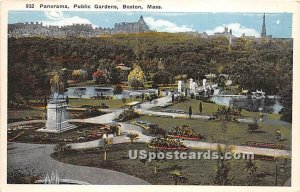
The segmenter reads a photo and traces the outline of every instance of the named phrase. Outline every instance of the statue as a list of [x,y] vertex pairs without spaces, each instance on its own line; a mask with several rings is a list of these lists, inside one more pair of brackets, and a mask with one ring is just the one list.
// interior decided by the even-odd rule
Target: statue
[[56,73],[51,79],[50,77],[50,83],[49,81],[51,88],[51,96],[53,99],[56,92],[57,94],[57,99],[61,94],[64,95],[65,86],[63,81],[62,80],[61,76]]

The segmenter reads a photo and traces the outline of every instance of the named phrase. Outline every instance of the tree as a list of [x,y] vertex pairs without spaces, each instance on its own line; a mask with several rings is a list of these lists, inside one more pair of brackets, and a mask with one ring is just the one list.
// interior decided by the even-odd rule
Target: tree
[[105,72],[99,69],[97,69],[93,74],[92,76],[96,83],[97,84],[102,84],[106,83],[106,76]]
[[78,81],[82,81],[86,80],[87,76],[87,72],[85,70],[81,69],[77,70],[73,70],[72,75],[73,80]]
[[132,79],[128,81],[128,85],[134,88],[134,89],[138,89],[139,87],[143,87],[144,86],[143,83],[135,78]]
[[154,75],[152,79],[154,83],[155,82],[157,84],[161,84],[166,85],[171,83],[172,78],[170,73],[165,71],[160,71],[155,74]]
[[254,173],[257,171],[257,167],[255,163],[256,162],[254,162],[250,159],[246,161],[245,160],[244,167],[244,171],[247,171],[248,173],[248,184],[249,186],[253,184],[254,177]]
[[116,86],[113,91],[114,95],[119,94],[121,94],[123,92],[123,88],[119,85],[116,85]]
[[120,83],[122,78],[121,75],[120,71],[118,70],[114,67],[110,70],[110,75],[109,77],[111,84],[115,85]]
[[190,105],[189,110],[189,117],[191,120],[192,112],[192,107]]
[[225,141],[226,140],[225,137],[227,130],[227,126],[225,121],[222,121],[221,123],[221,127],[222,137]]
[[174,185],[177,185],[178,183],[179,182],[184,183],[187,179],[186,177],[182,176],[182,174],[180,170],[176,169],[175,169],[171,171],[170,172],[171,177],[174,181]]
[[153,160],[152,158],[150,162],[149,160],[149,156],[147,155],[148,156],[144,159],[140,159],[140,163],[141,161],[145,166],[146,162],[148,162],[150,167],[153,167],[153,173],[156,174],[158,173],[158,169],[161,163],[162,163],[167,160],[166,159],[165,157],[164,159],[158,158],[157,152],[158,153],[157,149],[155,152],[156,154],[155,153],[155,157]]
[[254,120],[254,123],[248,124],[248,130],[251,130],[253,132],[259,128],[258,123],[256,117]]
[[[283,108],[281,111],[282,113],[281,120],[287,121],[288,122],[292,122],[292,85],[291,83],[287,83],[289,84],[282,85],[282,87],[279,94],[280,95],[282,100]],[[285,82],[292,82],[292,75],[290,72],[290,76],[288,75],[284,76]]]
[[127,136],[127,138],[128,136],[132,144],[134,141],[135,140],[137,140],[139,136],[139,134],[135,133],[129,133]]
[[225,153],[229,151],[228,150],[225,146],[224,150],[219,144],[218,146],[218,153],[219,157],[217,160],[217,169],[214,176],[212,178],[212,183],[216,185],[231,185],[232,180],[233,178],[229,176],[230,170],[230,163],[225,157]]
[[199,109],[200,115],[202,113],[203,109],[202,102],[200,102],[199,105]]
[[128,83],[130,86],[135,88],[136,90],[139,86],[143,86],[143,81],[144,83],[145,77],[144,72],[142,70],[139,65],[135,64],[134,67],[134,69],[129,73],[128,78]]

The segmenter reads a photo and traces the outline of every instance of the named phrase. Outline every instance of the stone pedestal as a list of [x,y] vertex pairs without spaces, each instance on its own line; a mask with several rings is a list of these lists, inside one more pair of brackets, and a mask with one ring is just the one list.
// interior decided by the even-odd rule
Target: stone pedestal
[[62,99],[55,99],[57,100],[52,100],[48,102],[47,107],[47,117],[46,126],[44,129],[40,129],[39,131],[46,132],[61,132],[72,129],[76,128],[76,126],[74,125],[69,124],[67,121],[67,114],[66,107],[67,109],[67,104],[66,100]]

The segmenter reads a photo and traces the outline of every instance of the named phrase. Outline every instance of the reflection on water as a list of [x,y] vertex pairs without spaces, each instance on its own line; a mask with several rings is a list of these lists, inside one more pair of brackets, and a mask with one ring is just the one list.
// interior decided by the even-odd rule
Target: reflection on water
[[237,97],[226,97],[214,96],[210,98],[210,101],[212,101],[220,105],[224,105],[228,107],[230,105],[234,107],[240,107],[247,110],[252,111],[257,111],[261,110],[264,112],[271,112],[278,113],[283,107],[279,101],[277,100],[279,99],[267,99],[269,98],[261,99],[256,99]]
[[96,96],[100,96],[101,94],[105,96],[114,96],[114,97],[119,99],[123,98],[127,98],[141,96],[143,92],[145,93],[149,93],[154,94],[152,93],[157,93],[157,89],[137,90],[136,91],[124,90],[123,91],[121,94],[115,95],[114,95],[113,91],[115,90],[111,87],[70,87],[65,93],[66,96],[67,94],[69,98],[90,98]]

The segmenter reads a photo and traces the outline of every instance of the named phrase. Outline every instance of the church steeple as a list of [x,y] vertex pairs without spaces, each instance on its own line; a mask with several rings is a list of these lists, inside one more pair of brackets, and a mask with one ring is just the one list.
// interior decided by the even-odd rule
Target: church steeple
[[266,28],[265,19],[265,15],[264,13],[263,20],[262,30],[261,33],[261,37],[266,37],[267,36],[266,33]]
[[147,23],[144,21],[144,20],[142,15],[141,15],[138,21],[138,23],[145,24]]

